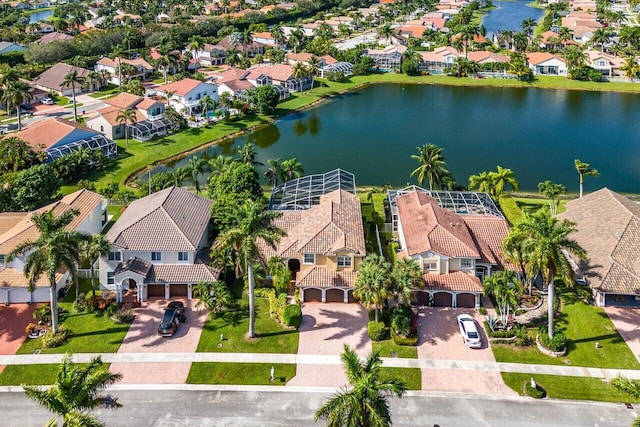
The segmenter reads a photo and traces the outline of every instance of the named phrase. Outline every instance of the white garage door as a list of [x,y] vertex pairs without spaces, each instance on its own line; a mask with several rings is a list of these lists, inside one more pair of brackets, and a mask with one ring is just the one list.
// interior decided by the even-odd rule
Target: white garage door
[[33,301],[34,303],[39,302],[46,302],[50,301],[50,291],[49,287],[39,287],[41,288],[36,288],[36,289],[33,293]]

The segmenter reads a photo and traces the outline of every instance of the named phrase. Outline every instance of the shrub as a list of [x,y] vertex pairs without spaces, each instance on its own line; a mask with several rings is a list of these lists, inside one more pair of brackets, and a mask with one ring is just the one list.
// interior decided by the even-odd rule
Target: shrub
[[72,306],[72,309],[74,313],[81,313],[87,311],[88,305],[86,298],[81,294],[79,298],[75,301],[74,302]]
[[[389,319],[389,315],[390,315],[388,307],[384,306],[378,313],[378,321],[385,323],[388,323]],[[369,316],[369,321],[375,321],[375,310],[369,310],[368,314]]]
[[418,342],[418,338],[416,333],[416,335],[407,337],[398,335],[392,330],[391,332],[391,336],[395,344],[403,346],[416,346]]
[[514,225],[523,220],[525,215],[516,202],[510,195],[502,195],[499,199],[499,204],[500,208],[510,224]]
[[[37,323],[47,324],[51,324],[51,309],[49,305],[44,305],[39,307],[35,310],[33,314],[33,318],[39,322]],[[67,311],[61,307],[58,307],[58,317],[61,322],[65,316]]]
[[395,309],[391,316],[391,324],[392,330],[398,335],[408,337],[416,336],[417,330],[417,316],[409,306],[403,306]]
[[267,296],[269,301],[270,309],[270,316],[275,320],[281,323],[284,323],[283,318],[283,314],[287,304],[286,298],[286,294],[282,294],[276,295],[275,289],[268,289]]
[[36,329],[37,325],[33,323],[29,323],[26,327],[25,330],[25,334],[28,335],[32,334]]
[[58,347],[65,343],[67,339],[71,334],[71,331],[62,325],[60,325],[56,334],[53,334],[52,328],[46,332],[42,338],[42,346],[45,348],[53,348]]
[[118,304],[114,302],[108,305],[105,311],[107,315],[111,316],[119,312],[120,308]]
[[526,381],[524,385],[524,393],[528,396],[537,399],[544,398],[546,395],[546,391],[541,387],[540,387],[537,383],[535,388],[531,386],[531,381]]
[[479,309],[479,313],[482,315],[486,315],[487,313],[487,311],[485,307],[483,306],[482,305]]
[[111,318],[115,323],[122,324],[128,324],[132,323],[135,317],[134,312],[131,310],[123,310],[113,313],[112,317]]
[[[511,338],[517,335],[516,328],[509,330],[496,330],[492,329],[491,324],[491,318],[485,320],[484,325],[487,335],[491,338]],[[525,333],[526,335],[526,328]]]
[[374,341],[380,341],[384,340],[388,338],[388,330],[385,324],[381,322],[370,321],[367,328],[370,339]]
[[556,352],[560,352],[566,348],[566,337],[563,333],[559,331],[555,331],[553,338],[549,339],[547,332],[547,327],[544,325],[542,325],[539,330],[539,335],[540,341],[544,347],[552,351]]
[[300,305],[296,304],[290,304],[285,307],[283,313],[282,318],[284,325],[295,327],[295,328],[299,327],[302,321],[302,313]]
[[618,375],[617,377],[613,379],[611,383],[614,387],[620,391],[624,392],[636,399],[640,398],[640,381],[634,380]]

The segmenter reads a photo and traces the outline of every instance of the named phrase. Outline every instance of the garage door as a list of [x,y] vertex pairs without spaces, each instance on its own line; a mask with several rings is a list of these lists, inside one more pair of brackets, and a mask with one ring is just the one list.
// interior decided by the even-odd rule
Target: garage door
[[448,293],[444,292],[434,293],[434,306],[439,307],[451,307],[452,305],[452,295]]
[[416,295],[415,298],[418,305],[423,306],[429,306],[429,294],[428,292],[420,291],[416,291]]
[[170,287],[170,295],[171,297],[180,296],[185,296],[185,298],[188,294],[188,285],[186,284],[171,284]]
[[326,291],[326,302],[344,302],[344,293],[342,290],[338,289],[330,289]]
[[475,296],[472,294],[458,294],[457,297],[457,307],[462,308],[475,308]]
[[322,300],[322,295],[321,290],[312,288],[309,288],[304,290],[304,302],[321,302]]
[[353,291],[351,290],[349,291],[348,292],[348,302],[351,303],[356,303],[358,302],[357,298],[353,295]]
[[[50,301],[50,291],[49,287],[38,287],[33,291],[32,296],[32,302],[36,303],[37,302],[46,302]],[[13,297],[12,295],[12,299],[13,301]]]
[[163,285],[159,285],[151,284],[147,286],[147,296],[150,297],[165,297],[165,286]]

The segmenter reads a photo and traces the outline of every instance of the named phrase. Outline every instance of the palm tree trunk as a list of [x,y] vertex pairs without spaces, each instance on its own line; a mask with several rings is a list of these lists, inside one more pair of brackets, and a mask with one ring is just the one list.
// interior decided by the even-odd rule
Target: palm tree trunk
[[53,334],[56,334],[58,330],[58,321],[57,298],[57,287],[54,279],[51,284],[50,289],[50,295],[51,317],[51,327]]
[[76,99],[75,90],[75,86],[72,86],[72,95],[73,105],[74,121],[77,122],[77,112]]
[[18,130],[22,130],[21,115],[20,111],[20,107],[18,106],[17,105],[16,110],[18,122]]
[[548,334],[549,338],[553,338],[553,334],[554,330],[553,326],[554,318],[554,279],[552,278],[548,286]]
[[95,298],[96,289],[95,287],[95,283],[94,265],[95,264],[91,263],[90,270],[91,279],[92,293],[92,298]]
[[[78,271],[76,271],[75,277],[74,282],[75,280],[75,300],[76,302],[79,298],[79,282]],[[77,270],[79,270],[79,265],[78,268]]]
[[374,310],[375,317],[375,321],[377,324],[378,320],[378,309],[377,304]]
[[583,194],[583,176],[584,175],[580,174],[579,197],[582,198]]
[[254,291],[254,275],[253,266],[250,260],[248,263],[248,271],[249,293],[249,327],[248,338],[255,338],[255,324]]

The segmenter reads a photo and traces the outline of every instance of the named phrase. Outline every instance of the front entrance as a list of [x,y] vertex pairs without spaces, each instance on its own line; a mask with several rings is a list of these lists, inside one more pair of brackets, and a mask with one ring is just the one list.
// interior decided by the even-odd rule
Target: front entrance
[[295,281],[297,273],[300,271],[300,261],[297,259],[293,258],[288,260],[287,265],[292,274],[292,280]]
[[134,279],[130,278],[128,279],[126,279],[126,285],[129,290],[132,290],[137,289],[137,283]]

